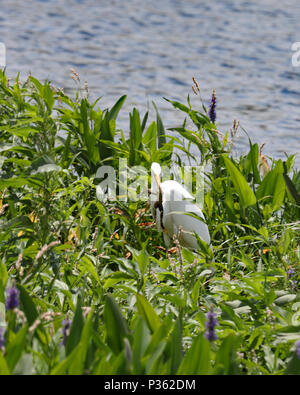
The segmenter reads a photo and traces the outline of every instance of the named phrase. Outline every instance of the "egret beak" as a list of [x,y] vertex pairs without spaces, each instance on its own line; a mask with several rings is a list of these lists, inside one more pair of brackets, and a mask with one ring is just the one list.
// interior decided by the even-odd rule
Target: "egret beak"
[[158,174],[153,175],[155,176],[155,179],[157,183],[158,188],[160,189],[161,180],[160,179],[160,175]]

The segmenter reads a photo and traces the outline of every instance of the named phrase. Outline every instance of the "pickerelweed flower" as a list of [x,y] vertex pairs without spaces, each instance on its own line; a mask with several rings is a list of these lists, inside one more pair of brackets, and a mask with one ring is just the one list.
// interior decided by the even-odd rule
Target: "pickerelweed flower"
[[218,323],[217,319],[216,318],[216,314],[211,310],[206,314],[206,318],[207,320],[205,324],[206,331],[205,334],[206,339],[212,342],[216,340],[217,340],[217,336],[215,333],[215,328]]
[[293,266],[289,266],[288,269],[287,273],[288,277],[289,278],[290,278],[294,275],[295,271],[292,267]]
[[215,123],[216,119],[216,94],[214,88],[213,91],[211,101],[209,112],[209,117],[211,122],[214,123]]
[[5,346],[5,328],[1,327],[0,328],[0,349],[3,353],[4,352]]
[[65,346],[67,342],[68,334],[69,336],[69,331],[71,324],[71,320],[67,319],[66,319],[62,321],[63,331],[62,329],[63,333],[63,337],[62,344]]
[[6,293],[6,297],[5,304],[6,310],[13,310],[13,309],[18,307],[19,305],[19,290],[15,286],[11,286],[13,287],[8,288]]

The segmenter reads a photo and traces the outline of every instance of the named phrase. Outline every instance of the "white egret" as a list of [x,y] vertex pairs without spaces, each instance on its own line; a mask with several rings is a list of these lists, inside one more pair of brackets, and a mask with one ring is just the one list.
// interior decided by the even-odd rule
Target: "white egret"
[[[204,216],[201,210],[197,205],[192,203],[193,198],[189,192],[181,185],[177,181],[171,180],[161,182],[161,167],[158,163],[154,162],[151,167],[151,210],[157,226],[158,230],[163,232],[165,244],[168,246],[175,235],[182,246],[194,249],[199,248],[195,234],[209,245],[210,243],[210,237],[207,225],[206,226]],[[189,213],[193,214],[196,216],[186,215]]]

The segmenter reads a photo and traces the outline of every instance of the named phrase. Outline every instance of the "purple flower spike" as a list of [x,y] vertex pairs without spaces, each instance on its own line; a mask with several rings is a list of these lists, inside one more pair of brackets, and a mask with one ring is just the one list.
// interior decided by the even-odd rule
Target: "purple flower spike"
[[212,342],[216,340],[217,340],[217,336],[214,331],[216,326],[218,323],[217,318],[216,320],[216,315],[213,311],[209,311],[206,316],[207,322],[206,320],[205,326],[206,330],[205,335],[206,339]]
[[13,309],[18,307],[19,305],[19,290],[15,287],[10,287],[9,289],[8,287],[6,294],[6,298],[5,302],[6,310],[13,310]]
[[290,278],[294,275],[295,271],[292,266],[289,266],[288,269],[287,273],[288,277],[289,278]]
[[213,90],[212,97],[209,112],[209,117],[211,122],[214,123],[215,123],[216,119],[216,94],[214,88]]

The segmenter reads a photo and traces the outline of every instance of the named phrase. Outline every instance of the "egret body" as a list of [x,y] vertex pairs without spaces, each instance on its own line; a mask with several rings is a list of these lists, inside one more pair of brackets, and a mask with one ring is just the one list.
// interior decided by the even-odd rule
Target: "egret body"
[[[198,244],[197,239],[194,234],[196,233],[200,238],[208,244],[210,244],[210,237],[207,225],[203,222],[205,219],[201,209],[196,204],[192,203],[193,198],[189,192],[180,184],[173,180],[161,182],[161,168],[159,164],[154,162],[151,167],[151,210],[157,226],[158,230],[163,232],[165,244],[168,246],[175,235],[182,246],[194,249],[198,249]],[[188,215],[189,213],[195,216]]]

